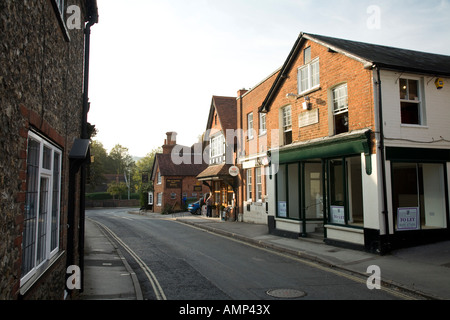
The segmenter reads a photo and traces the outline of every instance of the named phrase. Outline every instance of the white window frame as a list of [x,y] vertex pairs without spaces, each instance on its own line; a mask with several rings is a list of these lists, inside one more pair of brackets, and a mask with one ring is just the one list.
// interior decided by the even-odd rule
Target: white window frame
[[253,112],[250,112],[247,116],[247,132],[248,140],[250,140],[254,138],[254,134],[253,117]]
[[320,86],[320,62],[319,58],[315,58],[309,63],[303,66],[298,68],[298,92],[300,95],[305,93],[319,88]]
[[222,134],[218,134],[220,135],[215,136],[210,139],[210,164],[218,163],[218,164],[223,162],[224,161],[225,153],[225,142],[224,135]]
[[[39,272],[40,267],[53,258],[59,251],[59,245],[61,205],[61,186],[62,150],[52,144],[42,137],[30,131],[28,135],[27,164],[27,187],[24,218],[24,224],[22,244],[22,269],[21,286],[37,273]],[[35,163],[29,163],[31,153],[30,146],[31,140],[39,145],[39,149],[36,153],[37,158]],[[48,158],[49,162],[44,162],[44,149],[50,152]],[[44,187],[42,181],[46,181],[46,190],[41,189]],[[34,210],[34,215],[30,217],[29,213]],[[30,170],[32,164],[34,169]]]
[[[400,87],[402,79],[407,81],[407,97],[406,99],[400,96],[400,109],[402,103],[406,103],[417,104],[418,106],[418,111],[419,123],[417,124],[403,123],[401,119],[400,120],[402,125],[409,126],[407,125],[416,126],[422,126],[426,125],[425,122],[425,118],[423,98],[423,91],[422,87],[423,83],[422,79],[410,77],[401,77],[398,81]],[[409,99],[409,81],[413,81],[417,82],[417,95],[418,95],[417,99],[413,100]],[[401,108],[400,110],[400,116],[401,114]]]
[[247,197],[247,201],[251,202],[252,200],[252,169],[248,169],[246,173],[246,185]]
[[162,183],[161,174],[159,170],[157,173],[157,185],[161,185]]
[[154,201],[153,196],[153,192],[149,192],[148,195],[148,205],[152,205],[155,203],[153,203]]
[[259,135],[263,135],[267,133],[266,122],[266,113],[259,113]]
[[333,111],[334,115],[337,115],[343,113],[348,112],[348,92],[347,83],[336,86],[332,91],[333,99]]
[[162,206],[162,199],[163,193],[157,193],[157,199],[156,206]]
[[263,193],[262,186],[262,167],[256,167],[256,189],[256,194],[255,194],[257,203],[258,202],[262,202],[262,197]]
[[65,5],[65,0],[53,0],[55,3],[56,7],[59,12],[60,15],[62,19],[64,19]]

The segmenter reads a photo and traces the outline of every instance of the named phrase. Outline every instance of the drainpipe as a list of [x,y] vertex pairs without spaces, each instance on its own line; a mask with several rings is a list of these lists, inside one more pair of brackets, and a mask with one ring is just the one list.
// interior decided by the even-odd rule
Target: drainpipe
[[[89,76],[90,41],[91,27],[98,22],[98,12],[96,0],[87,0],[86,3],[87,7],[88,19],[84,32],[85,37],[84,74],[83,105],[82,122],[81,139],[89,139],[87,116],[89,109],[89,98],[88,94]],[[80,196],[80,213],[79,236],[79,264],[81,273],[80,277],[81,287],[80,292],[83,292],[84,288],[84,248],[85,226],[85,192],[87,177],[86,163],[90,163],[90,159],[86,159],[86,161],[82,164],[81,169]]]
[[390,244],[389,218],[388,211],[387,195],[386,178],[386,163],[385,154],[384,131],[384,125],[382,105],[382,91],[381,82],[380,67],[376,66],[377,72],[378,98],[379,118],[380,142],[379,147],[381,158],[382,181],[383,203],[383,208],[382,212],[384,216],[386,232],[385,239],[382,241],[380,241],[380,253],[383,254],[389,250]]

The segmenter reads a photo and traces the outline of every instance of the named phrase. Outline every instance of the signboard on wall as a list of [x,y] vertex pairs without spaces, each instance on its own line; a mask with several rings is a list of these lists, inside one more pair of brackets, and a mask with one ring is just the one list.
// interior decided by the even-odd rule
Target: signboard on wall
[[181,188],[181,179],[166,179],[166,188],[171,189],[177,189]]
[[398,208],[397,213],[397,230],[399,231],[418,230],[420,229],[420,223],[419,208],[417,207],[407,207],[403,208]]

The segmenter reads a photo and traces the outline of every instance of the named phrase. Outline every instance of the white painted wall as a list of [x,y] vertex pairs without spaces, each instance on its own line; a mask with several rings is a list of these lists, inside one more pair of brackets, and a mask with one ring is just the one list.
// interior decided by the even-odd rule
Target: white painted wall
[[[435,77],[381,70],[383,114],[386,146],[396,146],[426,148],[450,148],[450,142],[442,141],[438,141],[443,139],[450,141],[450,79],[444,79],[445,84],[443,89],[438,90],[435,85]],[[419,126],[415,125],[401,125],[399,78],[408,78],[420,80],[422,84],[422,100],[424,111],[425,121],[424,125]]]

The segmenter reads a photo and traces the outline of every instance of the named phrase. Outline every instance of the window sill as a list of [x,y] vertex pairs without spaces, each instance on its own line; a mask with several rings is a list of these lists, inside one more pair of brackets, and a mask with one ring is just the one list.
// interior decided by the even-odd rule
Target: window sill
[[298,95],[303,97],[304,96],[305,96],[321,89],[321,86],[319,85],[299,93]]
[[401,127],[408,128],[426,129],[429,129],[429,127],[425,125],[408,124],[401,124]]
[[66,252],[64,250],[57,253],[51,258],[40,266],[31,277],[22,283],[22,281],[21,280],[20,289],[20,295],[24,296],[27,292],[29,290],[39,281],[41,277],[47,273],[52,267]]

